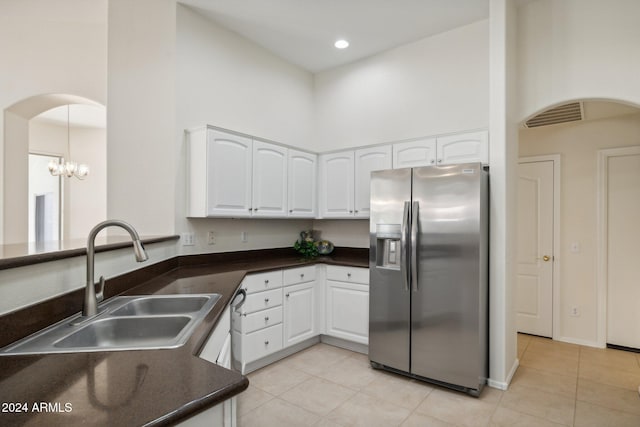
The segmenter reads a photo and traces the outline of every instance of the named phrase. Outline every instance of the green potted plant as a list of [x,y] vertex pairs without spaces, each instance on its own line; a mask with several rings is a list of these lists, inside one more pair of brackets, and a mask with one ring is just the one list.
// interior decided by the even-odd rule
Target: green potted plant
[[293,246],[295,250],[301,254],[304,258],[309,259],[314,258],[318,256],[318,248],[316,244],[313,235],[313,230],[306,230],[301,232],[300,233],[300,238],[295,242]]

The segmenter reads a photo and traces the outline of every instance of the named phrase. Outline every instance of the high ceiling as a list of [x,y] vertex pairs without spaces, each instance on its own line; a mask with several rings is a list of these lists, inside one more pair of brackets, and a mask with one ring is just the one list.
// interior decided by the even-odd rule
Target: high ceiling
[[[314,73],[344,64],[420,39],[488,18],[489,12],[489,0],[178,0],[221,26],[239,34],[288,61]],[[339,50],[334,47],[334,42],[342,37],[351,43],[347,49]]]

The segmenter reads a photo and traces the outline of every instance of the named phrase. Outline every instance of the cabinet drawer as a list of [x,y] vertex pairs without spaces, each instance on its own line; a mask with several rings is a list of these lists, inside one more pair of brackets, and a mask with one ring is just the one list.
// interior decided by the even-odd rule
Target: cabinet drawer
[[242,351],[243,361],[246,363],[259,359],[265,356],[282,349],[283,331],[282,324],[278,324],[243,336],[243,346]]
[[247,314],[266,309],[278,306],[282,304],[282,288],[270,290],[247,295],[245,302],[240,310],[242,314]]
[[233,318],[233,330],[243,333],[249,333],[281,323],[283,318],[283,310],[281,305],[273,308],[256,312],[249,314],[242,314],[235,312]]
[[280,269],[279,271],[275,271],[250,275],[246,276],[242,282],[241,286],[248,294],[282,287],[282,272]]
[[339,266],[335,266],[327,265],[327,279],[351,283],[369,284],[369,270],[365,268],[347,267]]
[[283,274],[284,276],[284,286],[288,285],[300,283],[307,282],[315,280],[316,274],[316,266],[305,266],[307,267],[293,268],[284,270]]

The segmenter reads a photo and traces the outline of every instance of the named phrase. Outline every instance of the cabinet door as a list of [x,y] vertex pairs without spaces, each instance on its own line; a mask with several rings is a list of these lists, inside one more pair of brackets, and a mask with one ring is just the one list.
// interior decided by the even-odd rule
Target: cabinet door
[[288,179],[289,183],[288,188],[288,215],[291,217],[315,217],[316,213],[316,187],[317,165],[317,155],[290,149],[288,159]]
[[287,149],[276,145],[253,140],[253,181],[252,216],[283,217],[287,216]]
[[483,164],[488,164],[489,151],[488,142],[488,131],[477,132],[454,135],[437,138],[437,164],[452,164],[459,163],[480,162]]
[[316,281],[295,285],[288,286],[284,288],[284,297],[283,301],[284,313],[284,347],[303,341],[318,334],[317,329],[316,290]]
[[411,167],[417,167],[434,165],[436,161],[436,138],[428,138],[414,141],[393,144],[393,169]]
[[355,150],[355,204],[354,215],[357,217],[364,217],[368,218],[370,213],[370,177],[372,171],[380,170],[391,169],[392,165],[392,154],[391,145]]
[[228,306],[221,316],[215,329],[211,333],[203,347],[199,357],[214,363],[216,363],[224,349],[225,342],[228,338],[231,326],[231,318],[230,309]]
[[320,156],[321,180],[321,188],[320,192],[321,208],[321,217],[352,217],[353,213],[354,167],[354,151],[347,151],[345,152],[333,153]]
[[252,152],[252,139],[215,130],[209,128],[207,139],[207,216],[250,216],[251,200]]
[[363,344],[368,344],[369,291],[367,285],[357,284],[327,280],[326,285],[327,296],[326,299],[326,333],[328,335]]

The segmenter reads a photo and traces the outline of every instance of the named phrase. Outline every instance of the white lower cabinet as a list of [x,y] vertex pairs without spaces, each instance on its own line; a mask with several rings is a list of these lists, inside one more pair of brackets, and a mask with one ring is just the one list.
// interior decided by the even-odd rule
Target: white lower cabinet
[[269,272],[249,275],[243,280],[241,287],[247,294],[244,303],[236,310],[232,312],[231,320],[232,328],[232,348],[236,366],[242,373],[246,373],[246,365],[252,362],[282,349],[283,338],[282,321],[282,271]]
[[238,358],[241,364],[240,368],[242,373],[246,373],[246,364],[262,358],[282,349],[282,323],[263,329],[245,334],[241,334],[234,331],[233,336],[236,340],[234,343],[234,357]]
[[368,278],[368,269],[332,266],[327,266],[326,295],[326,335],[362,344],[368,344],[369,291]]
[[243,374],[308,346],[309,340],[323,334],[364,345],[368,344],[368,269],[326,265],[326,282],[323,274],[317,274],[319,269],[325,269],[323,264],[248,275],[240,285],[247,293],[246,300],[238,310],[232,313],[232,346],[235,365]]
[[283,319],[283,310],[282,306],[276,307],[249,314],[243,315],[242,319],[238,319],[238,321],[234,323],[234,330],[240,333],[245,334],[282,323]]
[[284,287],[284,301],[283,305],[284,311],[284,345],[289,346],[318,335],[316,299],[316,281],[299,284]]
[[[227,368],[231,368],[230,315],[230,310],[228,307],[223,313],[216,327],[211,334],[204,345],[199,357]],[[236,396],[205,410],[184,421],[177,424],[181,427],[199,427],[212,426],[235,427],[237,418],[236,405]]]

